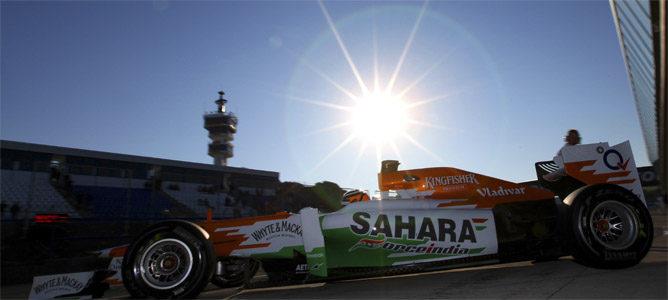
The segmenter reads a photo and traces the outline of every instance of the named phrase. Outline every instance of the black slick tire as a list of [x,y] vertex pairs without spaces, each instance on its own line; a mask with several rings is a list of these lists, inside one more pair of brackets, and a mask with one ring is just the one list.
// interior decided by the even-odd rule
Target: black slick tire
[[653,239],[653,226],[651,216],[644,203],[635,195],[629,191],[616,185],[606,184],[599,184],[580,189],[566,199],[570,204],[569,212],[572,247],[572,253],[577,262],[587,266],[610,269],[629,267],[638,263],[645,257],[651,246]]
[[206,238],[206,232],[194,223],[183,221],[167,221],[150,226],[137,238],[130,244],[125,254],[122,265],[122,275],[124,285],[133,298],[143,298],[147,297],[160,298],[195,298],[209,282],[214,272],[216,259],[212,242]]

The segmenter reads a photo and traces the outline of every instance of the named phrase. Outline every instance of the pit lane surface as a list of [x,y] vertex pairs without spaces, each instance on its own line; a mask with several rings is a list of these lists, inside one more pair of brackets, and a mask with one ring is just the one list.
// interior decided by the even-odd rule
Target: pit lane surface
[[346,298],[365,299],[384,299],[483,298],[525,298],[536,299],[559,298],[624,298],[667,299],[665,248],[662,261],[645,260],[639,265],[625,270],[602,270],[583,267],[567,259],[556,261],[534,264],[530,262],[498,265],[484,267],[418,274],[357,280],[321,283],[263,289],[241,290],[231,295],[226,290],[203,292],[199,298],[258,299],[340,299]]

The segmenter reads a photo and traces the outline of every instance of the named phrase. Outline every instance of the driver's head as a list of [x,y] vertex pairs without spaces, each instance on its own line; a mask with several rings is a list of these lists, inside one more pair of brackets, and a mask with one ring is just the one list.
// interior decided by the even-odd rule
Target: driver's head
[[564,138],[566,142],[570,145],[574,145],[579,144],[581,139],[578,131],[574,129],[570,129],[567,133],[567,134]]

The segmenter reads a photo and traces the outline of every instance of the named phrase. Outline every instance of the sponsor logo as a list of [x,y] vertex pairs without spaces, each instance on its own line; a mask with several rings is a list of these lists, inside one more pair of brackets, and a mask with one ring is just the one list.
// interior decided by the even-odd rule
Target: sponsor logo
[[464,175],[445,176],[437,177],[425,177],[425,185],[426,189],[432,189],[439,186],[443,186],[461,184],[465,184],[469,183],[480,184],[475,177],[475,174],[466,174]]
[[86,283],[87,282],[83,282],[81,276],[78,278],[72,276],[66,275],[55,277],[38,284],[32,288],[35,295],[46,294],[53,293],[57,291],[72,292],[77,292],[83,289]]
[[645,167],[648,169],[644,169],[638,170],[640,179],[644,186],[645,185],[658,185],[659,183],[659,179],[656,173],[651,169],[650,168],[652,167]]
[[497,197],[513,195],[524,195],[525,193],[525,187],[515,188],[505,188],[501,186],[499,186],[499,188],[493,190],[489,188],[476,189],[477,192],[483,197]]
[[304,274],[308,273],[308,264],[297,264],[295,271],[296,274]]
[[379,248],[386,241],[385,239],[381,240],[375,240],[369,239],[363,238],[365,239],[361,239],[349,249],[349,253],[361,247],[373,249],[374,248]]
[[614,170],[620,170],[618,169],[626,170],[627,167],[630,160],[630,158],[628,158],[624,162],[622,155],[617,151],[613,149],[609,149],[609,150],[605,152],[603,156],[603,160],[605,164],[609,169]]
[[302,229],[301,225],[294,224],[288,221],[278,222],[269,224],[255,231],[250,234],[256,241],[260,241],[262,239],[269,239],[274,237],[280,234],[297,235],[302,236]]
[[636,252],[631,252],[627,251],[621,252],[611,252],[605,251],[604,254],[604,259],[607,261],[616,261],[621,260],[636,259]]
[[465,190],[466,188],[466,186],[464,185],[456,185],[452,186],[445,186],[440,188],[441,191],[450,191],[461,190]]
[[485,248],[472,249],[461,247],[461,245],[459,244],[448,247],[434,247],[434,243],[429,243],[421,245],[407,245],[388,242],[384,244],[382,248],[392,251],[409,253],[422,254],[437,254],[454,255],[473,254],[482,252]]
[[[366,235],[375,237],[382,233],[386,238],[402,238],[404,235],[406,239],[415,240],[423,240],[427,238],[433,241],[445,241],[461,243],[468,242],[476,243],[476,239],[475,230],[481,230],[486,228],[482,226],[474,228],[472,224],[472,220],[464,219],[459,226],[455,220],[443,218],[438,218],[434,220],[428,217],[418,218],[414,216],[405,216],[398,215],[394,216],[394,223],[390,222],[390,216],[383,214],[379,214],[371,227],[371,215],[366,212],[355,212],[352,218],[354,223],[349,226],[352,232],[357,235]],[[379,243],[371,239],[362,239],[358,243],[371,245]],[[478,223],[486,221],[488,219],[473,219],[473,222]],[[350,251],[354,250],[355,245]]]
[[444,247],[440,245],[438,246],[430,241],[424,244],[418,245],[410,245],[383,240],[375,241],[372,245],[365,241],[369,239],[362,239],[349,250],[351,251],[361,247],[369,249],[374,249],[381,248],[390,251],[403,253],[426,254],[458,255],[473,254],[478,254],[485,248],[480,248],[472,249],[464,247],[459,244]]

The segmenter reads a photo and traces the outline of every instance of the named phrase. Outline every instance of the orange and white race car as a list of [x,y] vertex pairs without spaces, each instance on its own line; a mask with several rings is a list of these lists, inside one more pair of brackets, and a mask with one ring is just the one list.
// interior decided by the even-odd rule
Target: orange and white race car
[[396,161],[384,161],[379,180],[381,199],[372,201],[364,192],[347,193],[350,204],[336,212],[323,214],[312,208],[304,208],[298,213],[284,213],[268,216],[194,223],[177,220],[158,223],[145,230],[127,248],[115,249],[116,257],[123,255],[120,279],[133,297],[194,298],[211,281],[221,287],[237,286],[249,281],[261,265],[271,279],[293,278],[316,280],[422,270],[523,260],[550,259],[572,254],[579,263],[602,268],[622,268],[637,264],[648,252],[653,240],[653,224],[645,203],[629,141],[611,147],[606,143],[572,146],[563,150],[563,166],[567,175],[557,182],[544,182],[541,176],[558,168],[553,162],[536,163],[536,168],[543,187],[537,188],[458,169],[445,167],[408,170],[398,170]]

